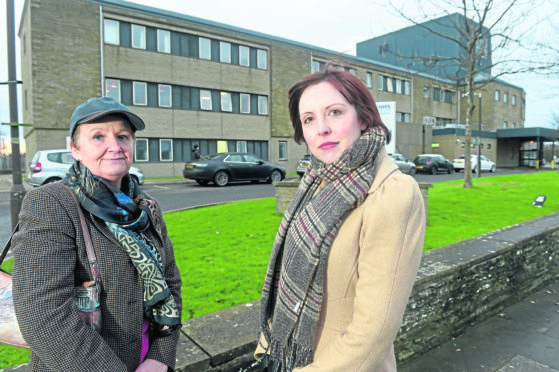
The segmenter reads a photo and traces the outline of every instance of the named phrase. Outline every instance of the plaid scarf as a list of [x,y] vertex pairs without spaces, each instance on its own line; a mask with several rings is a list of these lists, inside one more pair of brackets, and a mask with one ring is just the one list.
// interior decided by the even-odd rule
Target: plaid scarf
[[133,182],[128,174],[123,178],[120,190],[111,185],[101,178],[92,174],[85,166],[76,161],[70,169],[64,183],[75,192],[83,208],[105,222],[111,232],[122,248],[129,256],[144,284],[143,289],[144,315],[150,322],[150,333],[156,336],[163,336],[173,332],[181,327],[180,319],[177,307],[173,297],[166,283],[159,250],[148,232],[152,226],[162,245],[161,230],[161,216],[156,211],[156,204]]
[[[261,331],[268,344],[267,352],[263,358],[263,364],[271,371],[290,371],[297,367],[302,367],[312,363],[314,351],[314,332],[321,310],[323,291],[324,272],[331,245],[345,216],[364,201],[374,178],[374,166],[377,154],[385,142],[384,134],[377,129],[370,129],[361,135],[360,141],[344,152],[336,162],[329,164],[324,164],[314,157],[283,217],[275,239],[266,275],[261,302]],[[319,189],[322,183],[327,184]]]

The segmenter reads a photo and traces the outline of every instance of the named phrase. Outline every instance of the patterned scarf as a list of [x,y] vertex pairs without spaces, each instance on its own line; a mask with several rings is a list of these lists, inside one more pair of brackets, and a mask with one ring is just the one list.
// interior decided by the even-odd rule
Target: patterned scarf
[[121,187],[122,191],[116,188],[101,178],[92,174],[85,166],[76,161],[63,182],[75,192],[83,208],[95,216],[103,220],[124,251],[128,254],[143,281],[144,287],[143,299],[144,303],[144,315],[150,322],[151,327],[150,331],[153,335],[160,336],[169,334],[180,328],[181,324],[177,306],[165,280],[159,249],[152,240],[148,232],[150,227],[154,229],[161,245],[161,215],[156,212],[156,204],[134,184],[128,174],[123,178]]
[[[341,224],[348,212],[362,203],[365,199],[374,177],[374,166],[377,154],[386,141],[384,135],[379,129],[371,129],[363,133],[356,144],[344,152],[336,162],[327,165],[313,157],[309,169],[304,176],[283,217],[275,239],[266,275],[261,302],[261,331],[268,344],[267,354],[263,356],[263,364],[273,371],[291,371],[295,368],[306,366],[312,362],[314,350],[314,332],[320,313],[322,303],[324,272],[331,245]],[[318,188],[325,182],[325,187]]]

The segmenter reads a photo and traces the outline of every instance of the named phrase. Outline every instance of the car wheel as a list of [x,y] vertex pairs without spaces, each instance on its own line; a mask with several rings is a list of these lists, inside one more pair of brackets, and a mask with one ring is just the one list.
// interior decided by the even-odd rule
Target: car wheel
[[55,177],[50,177],[52,178],[48,178],[43,184],[46,184],[56,182],[60,180],[61,180],[61,178]]
[[274,170],[271,174],[269,178],[269,182],[271,183],[273,182],[277,182],[281,181],[282,177],[282,175],[280,171],[276,170]]
[[473,174],[477,173],[477,166],[476,166],[472,169],[472,173],[475,173]]
[[207,180],[196,179],[196,182],[200,185],[204,186],[208,184],[210,182]]
[[229,175],[224,171],[218,171],[214,176],[214,184],[215,184],[220,187],[226,186],[228,184],[229,180]]
[[411,167],[409,171],[409,175],[414,176],[416,173],[416,169],[413,167]]
[[492,173],[493,173],[497,170],[496,169],[495,165],[492,165],[490,171]]
[[434,165],[431,169],[431,173],[432,175],[436,175],[438,171],[437,167],[435,166]]
[[449,167],[447,171],[449,173],[447,174],[452,174],[454,169],[453,167]]

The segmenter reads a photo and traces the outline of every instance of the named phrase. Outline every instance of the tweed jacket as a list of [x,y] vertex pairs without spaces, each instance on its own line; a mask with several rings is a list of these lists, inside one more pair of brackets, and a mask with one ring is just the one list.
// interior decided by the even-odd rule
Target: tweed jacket
[[[128,255],[121,247],[102,220],[83,210],[94,247],[101,279],[101,293],[102,329],[100,334],[87,326],[78,314],[72,295],[73,287],[91,279],[84,239],[75,200],[62,183],[53,183],[31,190],[24,198],[20,216],[20,231],[14,235],[12,248],[14,256],[13,279],[13,295],[16,315],[24,338],[31,348],[30,367],[34,371],[134,371],[140,363],[142,342],[143,306],[143,283]],[[152,230],[152,241],[159,247],[166,280],[180,312],[182,307],[180,274],[175,262],[173,247],[168,237],[166,226],[162,220],[162,242]],[[179,331],[168,336],[152,339],[145,359],[155,359],[174,369]],[[157,213],[162,214],[158,206]]]
[[[331,246],[326,269],[321,311],[315,332],[315,351],[312,363],[304,368],[295,368],[297,372],[355,371],[372,372],[388,372],[397,371],[393,343],[400,325],[413,285],[422,254],[426,219],[422,195],[416,182],[412,177],[402,174],[383,148],[378,155],[379,161],[374,179],[365,201],[345,218]],[[255,353],[263,352],[262,348]]]

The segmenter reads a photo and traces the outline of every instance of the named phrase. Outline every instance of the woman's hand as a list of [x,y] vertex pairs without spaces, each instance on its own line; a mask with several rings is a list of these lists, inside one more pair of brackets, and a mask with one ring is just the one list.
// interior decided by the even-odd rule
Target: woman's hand
[[168,369],[167,365],[164,364],[156,360],[152,359],[147,359],[142,363],[140,364],[136,370],[136,372],[166,372]]

